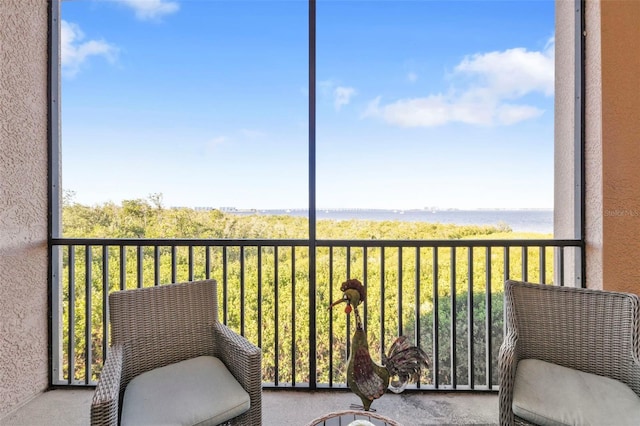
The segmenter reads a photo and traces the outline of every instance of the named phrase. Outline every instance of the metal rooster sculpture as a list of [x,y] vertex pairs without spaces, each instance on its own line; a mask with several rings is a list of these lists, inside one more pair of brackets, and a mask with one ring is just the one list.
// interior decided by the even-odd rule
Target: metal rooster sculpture
[[383,395],[387,388],[396,393],[402,392],[408,383],[419,379],[422,369],[429,367],[428,357],[424,351],[416,346],[412,346],[404,335],[394,341],[389,350],[387,356],[382,355],[382,365],[375,363],[371,358],[367,339],[357,307],[366,300],[366,292],[362,283],[356,279],[351,279],[342,283],[341,289],[343,297],[331,304],[331,308],[341,303],[346,303],[345,313],[349,314],[353,310],[355,315],[356,329],[352,341],[352,349],[349,357],[347,371],[347,383],[350,388],[362,401],[364,410],[369,411],[372,402]]

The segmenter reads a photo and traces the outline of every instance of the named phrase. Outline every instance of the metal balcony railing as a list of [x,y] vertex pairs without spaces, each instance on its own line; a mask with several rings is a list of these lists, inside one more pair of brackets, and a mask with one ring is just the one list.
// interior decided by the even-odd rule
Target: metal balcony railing
[[575,273],[568,265],[581,258],[581,240],[287,240],[84,239],[54,238],[52,242],[52,385],[96,385],[109,342],[107,298],[110,291],[213,278],[218,281],[221,320],[263,349],[263,381],[265,387],[341,388],[346,386],[345,372],[353,321],[341,309],[329,310],[330,303],[341,297],[340,284],[348,278],[357,278],[367,286],[367,300],[362,311],[373,358],[378,361],[397,335],[408,335],[430,355],[431,367],[413,388],[435,390],[497,390],[497,356],[503,333],[503,283],[508,278],[558,285],[574,285]]

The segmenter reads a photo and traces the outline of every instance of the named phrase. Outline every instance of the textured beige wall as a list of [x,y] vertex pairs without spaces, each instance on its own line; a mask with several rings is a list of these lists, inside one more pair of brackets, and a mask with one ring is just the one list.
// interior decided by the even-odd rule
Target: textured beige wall
[[574,0],[561,0],[556,2],[555,90],[554,145],[555,170],[554,175],[554,237],[559,238],[574,238],[574,193],[575,177],[574,168],[574,113],[575,109],[574,90],[575,81],[574,28]]
[[[575,109],[575,17],[574,0],[558,0],[555,5],[556,16],[555,77],[554,154],[554,234],[555,238],[575,238],[580,225],[574,213],[578,201],[575,188],[577,183],[575,169],[574,129]],[[579,285],[580,276],[576,271],[577,251],[565,253],[565,285]],[[560,280],[559,276],[554,280]]]
[[46,388],[48,384],[47,337],[47,111],[47,0],[0,0],[0,418],[14,408],[22,404]]
[[603,168],[602,163],[602,121],[601,28],[600,0],[587,0],[585,15],[586,22],[585,86],[586,96],[585,103],[585,183],[586,187],[585,196],[585,213],[586,269],[586,282],[588,288],[603,289],[603,220],[602,208],[603,204],[602,195]]
[[603,255],[603,285],[605,289],[640,293],[640,93],[640,0],[605,0],[601,2],[602,108],[602,163],[603,185],[602,189]]

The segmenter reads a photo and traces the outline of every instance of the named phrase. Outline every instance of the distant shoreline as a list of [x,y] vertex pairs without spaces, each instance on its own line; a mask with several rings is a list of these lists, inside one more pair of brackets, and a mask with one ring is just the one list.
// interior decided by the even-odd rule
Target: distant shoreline
[[[553,234],[553,209],[477,209],[473,210],[451,209],[444,210],[410,209],[357,209],[353,208],[337,209],[320,209],[316,210],[316,220],[335,220],[339,221],[348,220],[393,221],[435,223],[459,225],[492,226],[502,227],[506,225],[514,232],[529,232],[547,234]],[[242,215],[283,215],[301,217],[308,217],[308,209],[268,209],[200,208],[200,210],[219,210],[227,214]]]
[[[553,212],[553,208],[435,208],[413,208],[409,209],[393,208],[359,208],[355,207],[337,208],[327,208],[318,207],[315,211],[341,212],[348,211],[360,212],[364,211],[379,212],[395,212],[399,211],[410,212],[487,212],[513,211],[515,212],[528,211]],[[194,207],[195,210],[218,210],[224,212],[239,212],[243,213],[254,212],[258,213],[263,212],[279,212],[283,211],[294,212],[309,212],[308,208],[247,208],[225,207]]]

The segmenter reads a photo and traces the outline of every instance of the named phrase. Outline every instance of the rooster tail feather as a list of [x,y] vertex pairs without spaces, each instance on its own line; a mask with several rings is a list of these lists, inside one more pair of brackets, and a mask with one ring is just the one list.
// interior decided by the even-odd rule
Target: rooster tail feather
[[429,368],[429,359],[427,354],[420,348],[411,344],[406,336],[401,336],[394,341],[390,348],[387,356],[383,355],[382,360],[389,374],[392,379],[389,387],[392,391],[397,393],[402,392],[408,383],[413,382],[417,382],[420,378],[422,370]]

